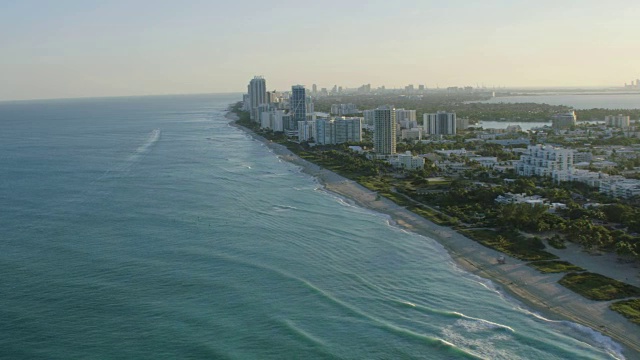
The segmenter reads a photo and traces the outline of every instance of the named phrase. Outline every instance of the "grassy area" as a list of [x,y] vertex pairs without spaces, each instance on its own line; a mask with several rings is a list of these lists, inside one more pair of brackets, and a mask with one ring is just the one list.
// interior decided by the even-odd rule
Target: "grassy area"
[[444,226],[452,226],[456,225],[456,222],[448,216],[434,211],[430,209],[413,205],[408,207],[408,209],[417,214],[427,219],[436,224]]
[[514,232],[502,232],[486,229],[480,230],[460,230],[464,235],[490,248],[497,250],[514,257],[522,260],[529,261],[550,260],[557,259],[557,256],[542,250],[544,246],[539,239],[525,238],[519,234]]
[[548,240],[548,244],[553,247],[557,249],[566,249],[566,246],[563,240],[558,238],[551,238]]
[[573,273],[565,275],[558,283],[581,295],[589,299],[596,300],[613,300],[636,296],[640,296],[640,288],[609,278],[599,274],[585,272],[581,273]]
[[570,272],[574,272],[585,271],[585,269],[565,261],[557,261],[538,261],[529,263],[526,265],[533,267],[543,273],[553,273]]
[[632,299],[634,300],[629,300],[617,302],[611,304],[610,308],[615,311],[621,314],[633,322],[640,325],[640,299]]

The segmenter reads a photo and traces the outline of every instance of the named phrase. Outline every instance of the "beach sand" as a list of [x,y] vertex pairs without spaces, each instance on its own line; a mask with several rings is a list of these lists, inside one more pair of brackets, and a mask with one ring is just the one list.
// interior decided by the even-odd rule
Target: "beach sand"
[[[440,226],[400,206],[357,183],[299,157],[282,145],[270,141],[232,122],[231,125],[241,127],[256,139],[263,142],[277,155],[282,159],[300,166],[303,172],[315,177],[329,191],[351,200],[358,205],[388,215],[400,226],[408,230],[434,239],[443,245],[459,266],[472,273],[490,280],[510,294],[546,318],[552,320],[568,320],[594,329],[624,346],[623,354],[628,359],[640,359],[640,327],[608,308],[610,302],[593,301],[573,292],[556,282],[565,274],[543,274],[528,266],[522,261],[506,256],[506,264],[497,264],[497,258],[503,254],[483,246],[476,242],[447,227]],[[607,263],[596,263],[597,270],[588,264],[588,254],[573,255],[581,261],[569,260],[591,271],[607,275],[606,267]],[[627,264],[627,268],[619,269],[621,276],[633,277],[637,283],[637,271]],[[229,114],[228,119],[235,120],[235,114]],[[562,258],[562,252],[554,252]]]

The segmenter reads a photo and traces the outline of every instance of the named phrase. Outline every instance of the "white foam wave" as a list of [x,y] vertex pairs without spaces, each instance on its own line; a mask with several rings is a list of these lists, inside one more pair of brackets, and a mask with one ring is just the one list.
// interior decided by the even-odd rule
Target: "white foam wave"
[[[453,312],[453,313],[462,317],[463,319],[470,320],[477,323],[473,325],[475,329],[482,329],[480,328],[489,329],[495,329],[500,328],[508,330],[515,333],[515,330],[507,325],[501,324],[484,319],[472,317],[459,312]],[[459,321],[462,324],[469,324],[469,322]],[[482,327],[475,326],[481,323]]]
[[581,332],[589,337],[596,343],[606,352],[611,356],[618,360],[624,360],[625,358],[622,352],[623,349],[621,345],[616,342],[609,337],[595,330],[580,324],[575,323],[568,321],[558,321],[573,329]]
[[148,151],[160,138],[161,133],[160,129],[154,129],[149,135],[146,141],[141,145],[129,156],[128,161],[131,162],[136,162],[140,158],[145,155]]
[[598,346],[600,348],[615,359],[621,360],[626,359],[622,353],[622,346],[607,336],[589,327],[576,323],[564,320],[554,320],[546,318],[540,314],[522,307],[520,305],[517,309],[526,314],[531,316],[540,321],[556,325],[565,326],[578,331],[584,334],[594,341]]
[[284,205],[274,205],[272,208],[274,211],[279,212],[293,210],[297,210],[298,208],[294,206]]
[[461,333],[456,331],[455,327],[448,327],[442,330],[442,334],[451,342],[458,344],[457,347],[467,351],[473,350],[480,358],[487,359],[505,359],[516,360],[522,358],[506,349],[500,349],[494,341],[510,341],[510,339],[503,336],[494,336],[487,338],[475,338],[471,336],[466,332]]

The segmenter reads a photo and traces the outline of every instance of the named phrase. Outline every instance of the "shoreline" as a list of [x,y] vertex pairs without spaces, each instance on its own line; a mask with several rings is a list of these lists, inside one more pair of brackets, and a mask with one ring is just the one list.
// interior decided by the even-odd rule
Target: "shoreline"
[[[229,112],[226,117],[230,120],[230,125],[241,129],[254,138],[262,142],[280,158],[301,167],[303,172],[316,178],[324,189],[352,201],[357,205],[389,216],[399,227],[430,238],[441,244],[458,266],[470,273],[494,282],[498,287],[528,307],[550,320],[559,321],[567,320],[590,328],[610,338],[622,346],[622,354],[629,359],[640,358],[640,329],[621,315],[609,309],[610,301],[595,301],[587,299],[556,283],[564,274],[544,274],[528,266],[524,262],[482,245],[447,227],[438,225],[423,217],[414,213],[384,197],[378,197],[376,193],[353,181],[301,158],[282,145],[272,142],[235,122],[236,118],[235,114]],[[496,260],[502,254],[507,258],[507,264],[497,264]]]

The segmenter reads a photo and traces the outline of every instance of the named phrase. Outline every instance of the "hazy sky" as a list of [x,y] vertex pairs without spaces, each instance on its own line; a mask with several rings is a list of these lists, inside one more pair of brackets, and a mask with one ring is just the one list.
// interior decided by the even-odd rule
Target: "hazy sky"
[[254,1],[230,0],[184,1],[116,0],[109,1],[71,0],[45,1],[3,1],[0,12],[0,100],[100,96],[226,92],[245,92],[248,81],[255,75],[264,75],[269,89],[287,89],[294,84],[355,87],[365,83],[390,87],[424,84],[428,87],[476,85],[497,86],[618,86],[640,77],[640,0],[540,0],[530,1],[502,0],[462,1],[396,0]]

